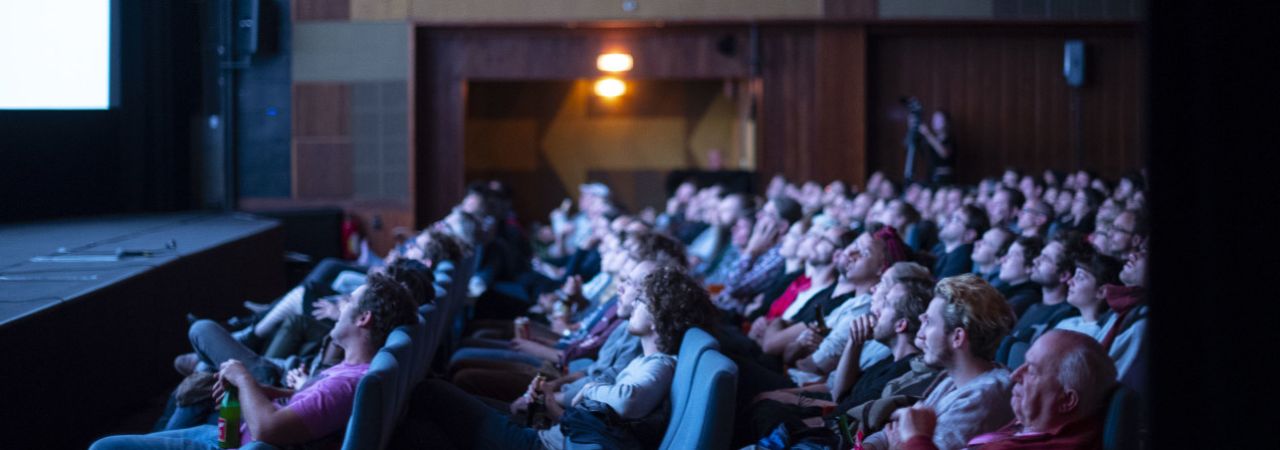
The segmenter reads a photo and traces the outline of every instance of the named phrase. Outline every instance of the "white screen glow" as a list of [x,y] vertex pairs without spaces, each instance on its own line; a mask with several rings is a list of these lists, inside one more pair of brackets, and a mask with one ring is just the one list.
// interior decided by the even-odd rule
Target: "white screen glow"
[[110,75],[110,0],[0,0],[0,109],[105,109],[109,108]]

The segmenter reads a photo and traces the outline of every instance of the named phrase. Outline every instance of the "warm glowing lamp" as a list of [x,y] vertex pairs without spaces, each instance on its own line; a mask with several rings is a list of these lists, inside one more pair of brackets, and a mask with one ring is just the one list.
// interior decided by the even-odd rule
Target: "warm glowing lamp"
[[614,73],[625,72],[631,70],[633,66],[633,60],[631,55],[624,53],[606,53],[598,56],[597,61],[597,68],[602,71]]
[[627,88],[625,82],[616,78],[607,77],[597,80],[594,86],[594,92],[601,97],[610,98],[615,98],[625,94]]

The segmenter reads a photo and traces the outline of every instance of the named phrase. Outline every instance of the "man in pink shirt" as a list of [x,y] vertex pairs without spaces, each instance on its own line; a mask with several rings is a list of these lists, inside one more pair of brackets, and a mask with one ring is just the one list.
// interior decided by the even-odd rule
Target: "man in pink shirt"
[[[388,335],[394,328],[417,320],[415,305],[406,287],[384,274],[369,275],[366,290],[356,299],[342,305],[339,319],[330,334],[333,340],[344,352],[343,362],[318,374],[311,379],[300,383],[302,387],[297,391],[259,384],[241,362],[233,359],[222,364],[214,390],[214,397],[219,400],[227,384],[237,387],[243,423],[240,427],[242,445],[257,441],[277,446],[285,446],[305,443],[340,444],[342,435],[353,408],[356,386]],[[92,445],[91,450],[122,449],[218,449],[217,427],[211,424],[194,427],[142,435],[112,436],[101,439]]]

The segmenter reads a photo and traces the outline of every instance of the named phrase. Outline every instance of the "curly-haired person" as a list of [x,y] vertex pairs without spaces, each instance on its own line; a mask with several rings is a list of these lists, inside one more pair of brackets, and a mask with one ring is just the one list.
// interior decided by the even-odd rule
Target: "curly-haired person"
[[[579,408],[589,401],[605,405],[620,417],[628,420],[648,417],[661,406],[669,391],[674,374],[677,354],[686,330],[695,327],[710,329],[715,311],[706,291],[690,276],[674,266],[653,270],[640,284],[635,306],[626,326],[628,332],[640,338],[643,354],[621,371],[612,383],[590,383],[581,389],[570,403],[570,408]],[[566,441],[559,424],[545,430],[537,430],[523,426],[509,416],[488,406],[484,402],[441,380],[429,380],[415,393],[415,397],[430,399],[436,406],[427,411],[428,419],[443,430],[452,430],[449,437],[457,447],[482,449],[515,448],[563,449]],[[563,413],[558,402],[546,402],[548,417],[559,418]],[[529,401],[527,396],[517,401],[516,409],[523,407]]]

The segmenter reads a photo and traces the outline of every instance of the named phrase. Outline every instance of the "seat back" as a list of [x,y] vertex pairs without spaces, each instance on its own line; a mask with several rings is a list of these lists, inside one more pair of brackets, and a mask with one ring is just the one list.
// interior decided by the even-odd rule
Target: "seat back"
[[695,369],[685,408],[677,422],[674,418],[669,425],[661,449],[727,449],[731,443],[735,408],[735,398],[737,387],[737,367],[732,361],[715,349],[709,349],[700,355]]
[[1145,433],[1142,417],[1143,413],[1141,402],[1137,393],[1121,384],[1117,384],[1110,397],[1106,409],[1106,415],[1103,431],[1103,449],[1108,450],[1133,449],[1143,448],[1143,444]]
[[679,423],[687,407],[694,380],[694,375],[702,355],[707,351],[720,348],[718,342],[704,330],[697,328],[691,328],[685,333],[677,358],[676,371],[672,381],[671,394],[671,408],[670,423]]
[[385,348],[376,354],[367,373],[363,376],[357,387],[351,418],[349,420],[342,448],[349,450],[366,449],[381,449],[385,447],[395,427],[399,413],[400,402],[403,397],[398,392],[401,381],[405,374],[400,363],[392,352]]

